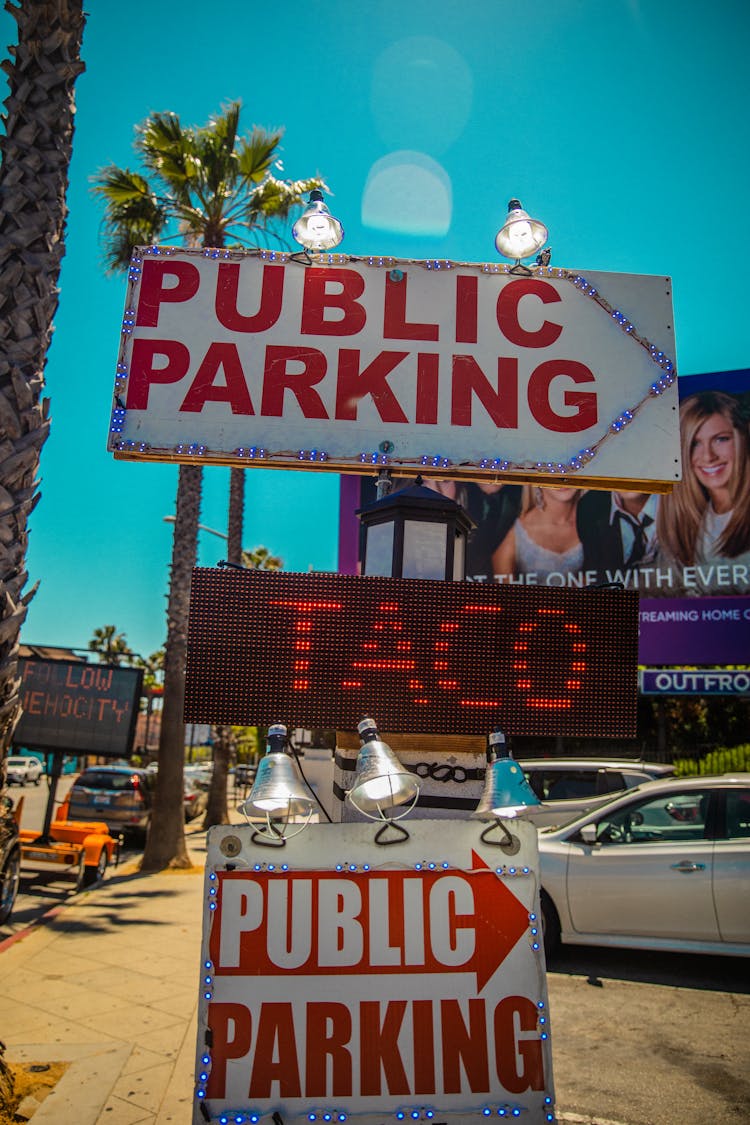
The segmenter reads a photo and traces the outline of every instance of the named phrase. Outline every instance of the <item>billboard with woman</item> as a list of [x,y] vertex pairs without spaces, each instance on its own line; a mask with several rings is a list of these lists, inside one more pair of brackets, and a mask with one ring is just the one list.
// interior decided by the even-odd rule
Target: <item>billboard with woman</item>
[[[467,548],[467,577],[470,581],[579,587],[615,583],[637,590],[641,597],[640,663],[647,664],[750,664],[750,370],[679,377],[682,478],[669,494],[659,496],[635,491],[607,492],[566,487],[560,488],[444,481],[425,482],[457,499],[477,524]],[[352,570],[356,559],[356,532],[349,512],[375,498],[374,483],[356,481],[356,494],[345,478],[342,488],[341,570]]]

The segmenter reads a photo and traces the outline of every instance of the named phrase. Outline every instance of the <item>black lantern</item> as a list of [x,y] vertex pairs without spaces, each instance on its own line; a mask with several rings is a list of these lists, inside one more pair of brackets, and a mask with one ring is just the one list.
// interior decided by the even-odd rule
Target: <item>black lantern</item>
[[467,537],[474,524],[462,507],[453,500],[423,485],[419,476],[416,483],[377,500],[356,512],[363,526],[363,574],[367,575],[446,580],[463,580],[465,575]]

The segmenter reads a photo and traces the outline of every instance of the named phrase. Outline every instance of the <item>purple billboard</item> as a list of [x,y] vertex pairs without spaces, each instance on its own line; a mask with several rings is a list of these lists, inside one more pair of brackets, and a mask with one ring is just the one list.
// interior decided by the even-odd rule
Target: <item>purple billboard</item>
[[[529,484],[429,481],[425,482],[456,499],[476,523],[467,550],[467,580],[475,582],[576,587],[615,583],[640,594],[639,663],[646,665],[750,664],[750,369],[738,371],[679,377],[682,478],[670,494],[660,496],[641,492],[605,492],[573,487],[542,487]],[[375,498],[374,480],[342,477],[339,570],[353,574],[359,565],[359,530],[354,511]]]

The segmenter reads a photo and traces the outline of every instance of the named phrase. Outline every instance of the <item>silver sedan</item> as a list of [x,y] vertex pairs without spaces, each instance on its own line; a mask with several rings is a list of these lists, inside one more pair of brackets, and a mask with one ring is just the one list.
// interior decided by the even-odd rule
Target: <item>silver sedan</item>
[[560,941],[578,944],[750,956],[750,773],[711,777],[678,778],[647,782],[559,829],[540,830],[539,841],[545,947],[549,956]]

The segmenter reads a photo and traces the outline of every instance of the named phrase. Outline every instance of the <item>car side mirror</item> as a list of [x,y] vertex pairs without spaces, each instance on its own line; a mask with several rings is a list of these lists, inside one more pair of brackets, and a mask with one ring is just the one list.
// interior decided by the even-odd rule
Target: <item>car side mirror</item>
[[592,845],[597,842],[597,824],[591,823],[583,826],[580,831],[580,836],[584,843]]

